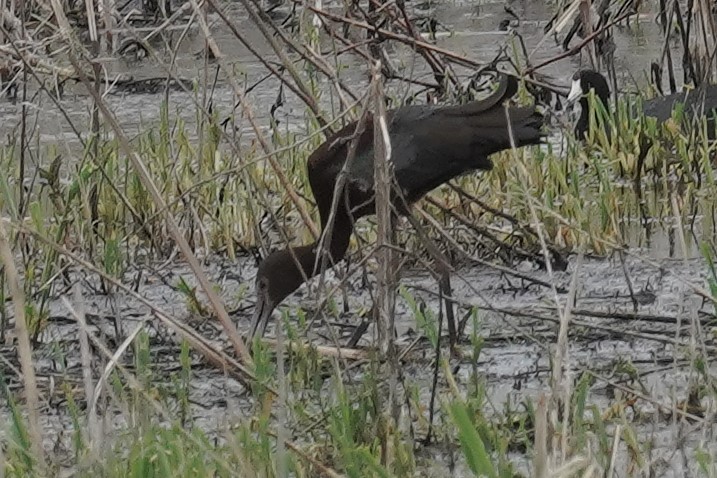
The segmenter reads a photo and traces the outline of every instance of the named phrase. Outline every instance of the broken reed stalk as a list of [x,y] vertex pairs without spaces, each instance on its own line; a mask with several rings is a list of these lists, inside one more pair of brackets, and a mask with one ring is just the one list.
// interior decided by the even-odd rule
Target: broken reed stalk
[[[394,428],[398,423],[401,401],[398,396],[398,379],[399,375],[397,353],[394,335],[395,278],[394,263],[394,253],[392,249],[393,229],[394,220],[392,216],[391,195],[393,173],[391,165],[391,145],[388,127],[381,71],[381,63],[378,59],[372,66],[372,97],[374,106],[373,129],[374,153],[374,185],[377,228],[376,253],[378,264],[376,291],[376,322],[380,353],[388,367],[389,398],[387,402],[386,417],[392,417]],[[388,437],[384,437],[385,452],[389,447]],[[387,453],[382,453],[386,462]]]
[[31,449],[41,471],[45,468],[45,464],[42,443],[42,434],[38,415],[39,409],[39,399],[36,378],[35,374],[29,333],[25,311],[26,304],[24,291],[21,285],[18,272],[5,228],[5,221],[0,218],[0,260],[3,264],[7,284],[12,297],[15,319],[15,328],[17,339],[18,355],[21,367],[28,415],[28,431]]
[[583,41],[569,50],[546,60],[534,66],[528,68],[521,73],[526,76],[531,74],[536,71],[563,59],[576,55],[588,44],[594,41],[597,37],[610,28],[628,18],[637,14],[637,11],[630,10],[609,22],[591,34],[586,36]]
[[376,303],[377,301],[377,322],[379,349],[382,354],[388,355],[392,348],[392,325],[393,293],[391,289],[392,284],[390,266],[393,253],[391,247],[391,177],[390,166],[391,146],[387,128],[385,106],[383,97],[382,80],[380,69],[381,64],[378,60],[372,67],[372,92],[374,108],[373,129],[374,153],[374,183],[377,225],[377,238],[376,242],[378,265]]
[[711,9],[711,6],[707,0],[695,0],[692,4],[693,11],[687,13],[693,16],[694,33],[695,37],[691,39],[693,52],[692,58],[697,64],[697,78],[694,78],[697,84],[709,84],[714,77],[714,72],[715,54],[717,54],[717,47],[715,44],[717,37],[717,31]]
[[278,394],[276,407],[277,421],[276,444],[275,458],[276,462],[276,476],[279,478],[284,478],[288,477],[288,466],[286,448],[286,444],[289,440],[290,433],[287,428],[289,421],[288,405],[287,401],[288,395],[288,385],[289,378],[286,373],[285,366],[286,349],[284,337],[284,327],[280,318],[275,329],[276,339],[277,345],[276,350],[277,372],[277,388]]
[[[581,0],[579,6],[579,14],[582,26],[585,32],[585,36],[590,36],[593,32],[593,27],[591,11],[591,0]],[[589,42],[587,45],[589,55],[588,55],[592,68],[597,69],[598,67],[597,57],[595,45],[595,42]]]
[[[95,404],[93,379],[92,372],[92,355],[89,344],[88,329],[83,298],[79,284],[77,282],[72,288],[73,294],[74,306],[65,295],[61,296],[65,306],[78,323],[80,352],[83,380],[83,385],[85,389],[85,399],[87,404]],[[88,406],[87,422],[90,450],[90,452],[97,449],[100,437],[97,425],[97,419],[94,408]]]

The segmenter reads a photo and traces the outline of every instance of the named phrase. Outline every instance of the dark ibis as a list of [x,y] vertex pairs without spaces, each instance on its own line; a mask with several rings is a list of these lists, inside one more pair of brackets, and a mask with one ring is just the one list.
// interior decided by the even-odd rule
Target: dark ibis
[[[490,155],[512,147],[511,138],[516,147],[541,143],[544,134],[541,130],[544,122],[543,115],[532,106],[504,106],[504,101],[517,93],[518,83],[514,76],[502,75],[497,90],[485,99],[457,106],[411,105],[388,111],[386,117],[391,147],[391,160],[395,185],[391,201],[401,200],[404,207],[397,207],[399,214],[407,214],[408,206],[441,184],[470,171],[492,169]],[[356,153],[350,164],[336,212],[329,242],[323,249],[328,253],[329,267],[344,259],[356,219],[375,213],[373,184],[374,180],[373,118],[369,113],[362,131],[356,131],[358,121],[349,124],[331,136],[310,155],[307,162],[309,183],[318,208],[322,229],[327,227],[338,177],[345,164],[351,141],[357,141]],[[274,251],[259,264],[256,279],[256,305],[248,337],[249,342],[258,333],[263,336],[271,314],[276,306],[306,281],[319,273],[321,261],[317,261],[318,241],[311,244]]]

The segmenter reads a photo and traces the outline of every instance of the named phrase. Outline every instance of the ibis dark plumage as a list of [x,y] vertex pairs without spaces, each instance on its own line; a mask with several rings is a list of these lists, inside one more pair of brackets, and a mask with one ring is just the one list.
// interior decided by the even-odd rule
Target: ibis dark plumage
[[[717,108],[717,85],[706,85],[693,89],[643,101],[642,106],[645,116],[654,117],[660,122],[668,120],[671,116],[674,108],[677,104],[683,104],[687,118],[695,118],[706,115],[708,116],[708,132],[711,138],[714,138],[714,115]],[[610,92],[607,81],[601,73],[590,69],[584,69],[576,72],[573,76],[572,86],[568,98],[568,102],[573,103],[579,99],[581,107],[581,114],[575,126],[575,133],[580,139],[587,132],[589,125],[590,106],[586,95],[591,89],[597,97],[607,109]]]
[[[517,78],[503,74],[498,89],[486,99],[456,106],[411,105],[388,111],[387,122],[391,148],[391,161],[398,190],[393,195],[407,206],[441,184],[470,171],[492,169],[490,155],[511,147],[511,138],[516,147],[540,143],[542,139],[543,116],[532,107],[503,106],[504,101],[517,92]],[[323,249],[328,252],[329,266],[335,265],[345,256],[356,219],[374,213],[373,117],[369,115],[362,131],[356,131],[357,122],[351,123],[332,135],[311,154],[307,162],[309,183],[319,211],[322,228],[327,228],[338,177],[345,164],[351,141],[357,141],[356,153],[349,165],[348,172],[335,213],[330,237]],[[275,251],[260,263],[256,277],[257,302],[249,333],[249,341],[258,333],[263,335],[273,309],[307,280],[320,272],[320,263],[317,259],[319,242]],[[405,208],[398,208],[401,213],[407,212]]]

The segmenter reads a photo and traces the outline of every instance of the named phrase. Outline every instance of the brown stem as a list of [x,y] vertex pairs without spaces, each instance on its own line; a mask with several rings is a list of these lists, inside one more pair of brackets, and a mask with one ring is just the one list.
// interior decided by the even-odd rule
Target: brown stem
[[582,42],[569,50],[553,57],[525,70],[522,74],[526,75],[530,74],[537,70],[561,60],[577,54],[586,45],[591,42],[603,32],[625,19],[638,13],[634,9],[621,15],[586,37]]

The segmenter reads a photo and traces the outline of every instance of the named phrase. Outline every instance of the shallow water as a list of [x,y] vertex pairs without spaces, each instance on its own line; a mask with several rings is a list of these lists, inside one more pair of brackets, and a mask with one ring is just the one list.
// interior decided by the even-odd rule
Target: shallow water
[[[508,34],[499,30],[500,21],[511,18],[504,10],[504,4],[513,9],[521,19],[518,29],[530,51],[544,37],[543,28],[551,16],[551,8],[538,1],[524,0],[504,3],[488,1],[469,2],[457,1],[433,4],[429,10],[419,9],[421,5],[409,4],[409,13],[418,16],[431,15],[454,33],[438,35],[437,45],[477,61],[487,62],[493,59],[500,47],[504,45]],[[651,14],[640,16],[640,22],[615,30],[616,68],[622,78],[636,77],[638,84],[644,84],[644,72],[648,71],[650,62],[659,57],[662,46],[659,30]],[[106,96],[108,104],[127,133],[131,136],[159,120],[162,94],[121,94]],[[252,84],[266,74],[264,68],[216,17],[212,17],[214,37],[226,59],[246,77],[246,84]],[[38,112],[37,125],[43,143],[72,144],[74,134],[62,115],[49,99],[41,95],[27,104],[29,108]],[[204,76],[204,61],[194,56],[204,48],[204,38],[194,26],[177,47],[178,55],[172,70],[179,78],[203,80]],[[135,62],[106,58],[102,63],[109,75],[128,75],[136,79],[165,76],[170,67],[166,55],[159,50],[161,59]],[[91,99],[81,85],[67,85],[61,105],[81,132],[86,130]],[[239,5],[231,5],[228,15],[255,48],[269,59],[276,58]],[[248,94],[261,123],[267,126],[269,107],[276,98],[278,80],[270,79]],[[395,54],[396,65],[415,78],[430,79],[428,70],[409,50],[399,45],[388,50]],[[175,91],[169,96],[169,111],[175,113],[190,126],[196,122],[194,100],[191,94]],[[572,56],[540,70],[568,88],[570,75],[580,66],[580,56]],[[224,115],[230,113],[236,101],[232,90],[221,73],[211,98],[214,107]],[[349,68],[340,70],[340,76],[358,91],[368,82],[364,64],[345,54],[342,59]],[[277,114],[292,127],[301,128],[304,106],[288,91],[285,103]],[[0,127],[0,137],[4,138],[18,127],[21,106],[2,101],[0,107],[3,121]],[[546,39],[530,58],[533,63],[538,63],[562,52],[561,47]],[[214,81],[217,64],[209,64],[208,79]],[[182,31],[172,31],[171,37],[176,44]],[[391,81],[389,87],[402,88],[397,81]],[[328,10],[340,12],[326,3]],[[278,9],[288,11],[288,6]]]

